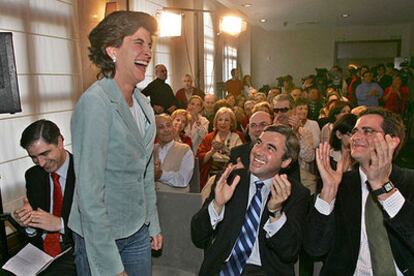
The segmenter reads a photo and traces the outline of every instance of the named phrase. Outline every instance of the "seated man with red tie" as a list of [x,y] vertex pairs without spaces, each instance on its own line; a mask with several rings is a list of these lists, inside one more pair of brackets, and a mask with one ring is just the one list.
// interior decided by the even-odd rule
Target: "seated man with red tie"
[[[31,243],[53,257],[73,246],[72,235],[71,230],[67,227],[67,223],[72,202],[75,178],[72,155],[64,149],[63,138],[57,125],[50,121],[46,120],[38,120],[30,125],[23,131],[20,144],[27,152],[29,156],[36,165],[27,170],[25,174],[27,192],[26,193],[27,197],[24,201],[23,207],[14,212],[14,216],[18,223],[24,227]],[[51,264],[41,275],[76,275],[73,254],[72,249]]]

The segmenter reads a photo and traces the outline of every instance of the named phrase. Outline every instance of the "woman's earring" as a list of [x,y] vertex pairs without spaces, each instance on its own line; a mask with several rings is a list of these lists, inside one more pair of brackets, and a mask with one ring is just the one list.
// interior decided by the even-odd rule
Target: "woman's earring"
[[113,63],[116,63],[117,59],[116,61],[116,56],[112,56],[112,59]]

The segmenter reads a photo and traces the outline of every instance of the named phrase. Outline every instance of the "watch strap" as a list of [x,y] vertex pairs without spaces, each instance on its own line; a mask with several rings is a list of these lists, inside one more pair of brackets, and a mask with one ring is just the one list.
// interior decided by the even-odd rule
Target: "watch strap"
[[380,188],[372,191],[372,194],[376,196],[378,196],[389,192],[395,187],[391,181],[387,181],[389,182],[384,183],[384,185]]

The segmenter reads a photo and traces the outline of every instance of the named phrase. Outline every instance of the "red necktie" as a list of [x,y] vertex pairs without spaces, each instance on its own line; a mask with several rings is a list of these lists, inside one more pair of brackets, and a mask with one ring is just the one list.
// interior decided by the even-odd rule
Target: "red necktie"
[[[61,253],[60,236],[60,232],[50,232],[52,233],[47,233],[45,237],[43,247],[44,245],[44,251],[51,256],[54,257],[60,253]],[[53,191],[53,215],[61,218],[61,212],[63,200],[62,192],[59,180],[59,175],[55,173],[51,173],[54,188]]]

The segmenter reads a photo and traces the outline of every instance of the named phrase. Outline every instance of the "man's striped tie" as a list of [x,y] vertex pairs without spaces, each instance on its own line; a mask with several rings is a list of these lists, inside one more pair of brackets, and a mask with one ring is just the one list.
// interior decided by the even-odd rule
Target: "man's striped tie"
[[220,276],[227,276],[240,275],[248,259],[252,252],[253,246],[256,239],[260,218],[262,202],[261,190],[264,184],[264,183],[260,181],[256,181],[256,192],[251,201],[246,213],[245,219],[240,232],[238,238],[232,251],[230,257],[228,261],[225,265],[225,268],[220,272]]

